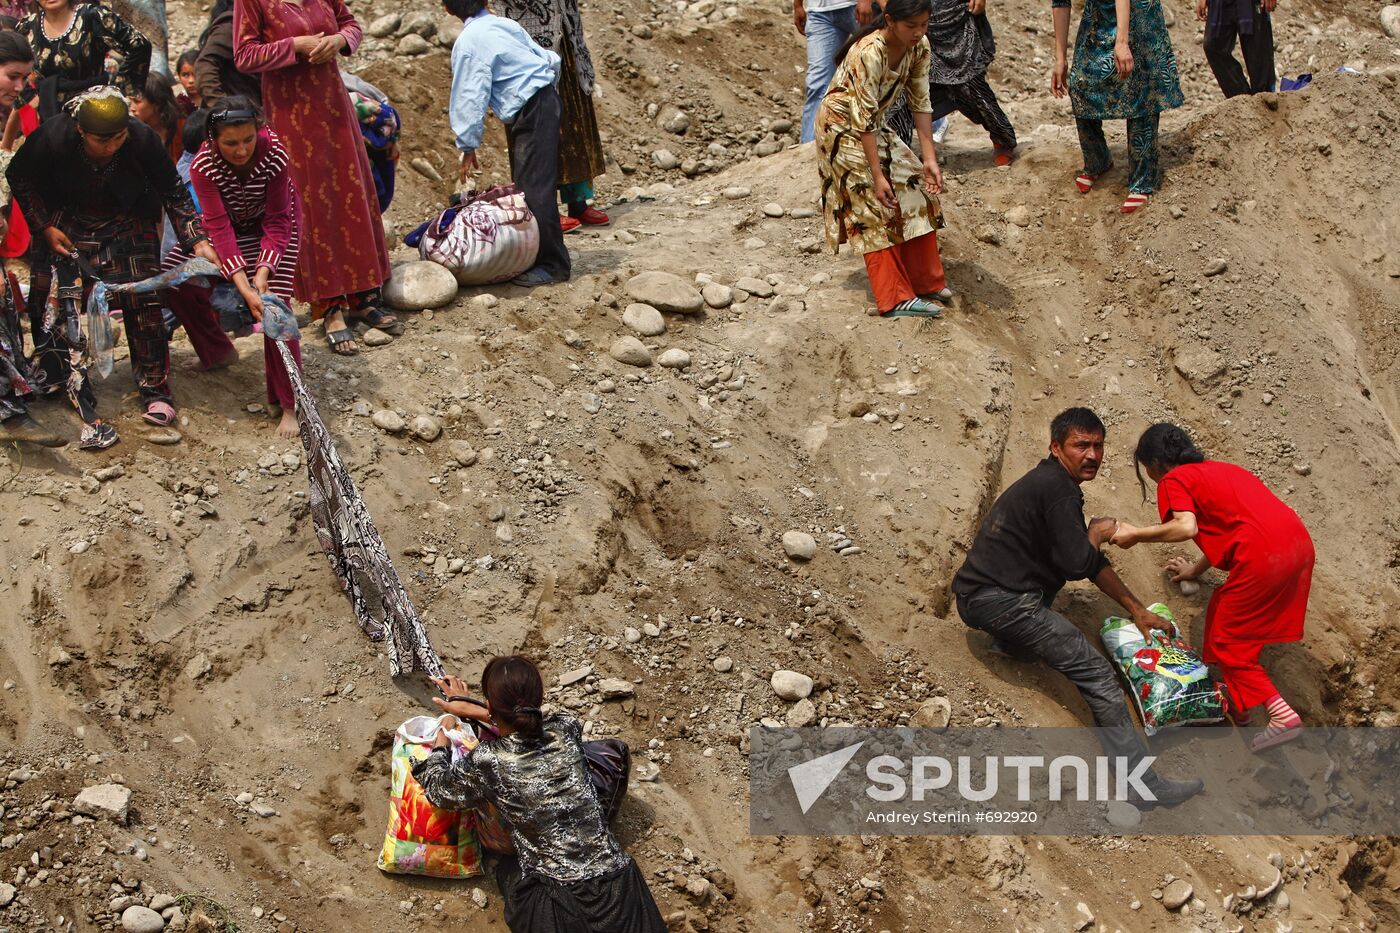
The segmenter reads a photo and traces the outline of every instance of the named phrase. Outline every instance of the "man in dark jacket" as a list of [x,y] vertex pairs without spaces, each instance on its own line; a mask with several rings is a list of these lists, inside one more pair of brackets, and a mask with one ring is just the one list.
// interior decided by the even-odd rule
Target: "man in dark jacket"
[[[1105,427],[1088,408],[1071,408],[1058,415],[1051,424],[1050,455],[1002,494],[989,511],[953,584],[959,614],[967,625],[987,632],[998,642],[1014,651],[1029,653],[1070,678],[1090,708],[1106,753],[1112,758],[1126,758],[1131,770],[1146,753],[1146,746],[1134,726],[1112,666],[1073,623],[1050,607],[1055,596],[1068,580],[1087,579],[1125,608],[1144,635],[1163,625],[1126,587],[1098,549],[1115,531],[1116,521],[1103,518],[1085,529],[1081,483],[1095,479],[1104,454]],[[1201,781],[1169,781],[1150,771],[1144,782],[1156,799],[1133,802],[1141,808],[1182,803],[1202,789]]]

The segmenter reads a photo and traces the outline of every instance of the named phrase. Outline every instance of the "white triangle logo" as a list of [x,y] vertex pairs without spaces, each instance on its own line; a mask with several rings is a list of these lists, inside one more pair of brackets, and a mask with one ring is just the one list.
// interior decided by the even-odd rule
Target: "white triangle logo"
[[787,769],[803,815],[810,809],[844,768],[864,743],[863,741]]

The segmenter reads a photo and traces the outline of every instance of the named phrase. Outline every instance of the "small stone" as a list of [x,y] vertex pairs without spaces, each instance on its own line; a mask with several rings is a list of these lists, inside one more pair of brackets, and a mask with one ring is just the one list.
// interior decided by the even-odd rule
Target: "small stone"
[[660,149],[653,152],[651,158],[656,167],[665,170],[669,170],[677,168],[680,164],[680,159],[668,149]]
[[393,343],[393,336],[376,328],[370,327],[359,338],[366,346],[373,347],[385,346]]
[[642,630],[643,634],[648,637],[655,638],[660,636],[661,632],[661,628],[656,624],[651,622],[643,623]]
[[721,193],[722,197],[729,200],[737,200],[746,198],[751,195],[751,191],[748,187],[735,186],[723,189]]
[[1137,911],[1142,908],[1142,903],[1139,898],[1134,898],[1130,901],[1129,906],[1130,910]]
[[643,638],[641,631],[633,627],[627,627],[624,631],[624,638],[627,643],[632,644],[639,643]]
[[628,295],[635,301],[665,312],[688,314],[700,312],[705,307],[701,294],[691,283],[674,274],[657,271],[647,271],[631,278],[627,284]]
[[489,904],[489,898],[485,891],[478,887],[472,889],[470,897],[472,901],[478,908],[483,910],[487,908]]
[[183,438],[182,434],[179,431],[173,430],[158,430],[148,431],[143,434],[144,439],[150,443],[165,446],[171,446],[179,444]]
[[686,369],[691,363],[691,358],[688,352],[682,349],[673,347],[663,351],[657,359],[657,364],[665,368],[676,369]]
[[16,888],[11,884],[0,882],[0,908],[6,907],[13,902],[16,896],[17,892]]
[[653,364],[650,352],[636,337],[628,335],[615,339],[609,350],[609,354],[614,360],[628,365],[645,368]]
[[915,727],[932,729],[938,731],[947,730],[951,720],[951,705],[949,700],[942,696],[935,696],[922,703],[910,718],[910,724]]
[[1075,931],[1081,931],[1087,929],[1093,925],[1095,921],[1095,917],[1088,905],[1083,902],[1079,902],[1076,906]]
[[184,673],[187,678],[193,681],[197,681],[209,674],[212,669],[212,664],[206,653],[200,652],[190,659],[184,669]]
[[[255,797],[251,792],[242,792],[235,797],[235,802],[242,806],[246,806],[252,803]],[[330,687],[330,692],[333,696],[334,691],[334,687]]]
[[1310,475],[1312,471],[1312,466],[1305,462],[1294,462],[1292,468],[1297,475],[1304,476]]
[[1222,258],[1218,258],[1209,263],[1204,272],[1205,276],[1210,277],[1219,276],[1228,270],[1228,264],[1226,260]]
[[1200,592],[1200,584],[1193,580],[1181,580],[1178,585],[1183,596],[1193,596]]
[[760,298],[768,298],[773,296],[775,292],[773,286],[764,280],[752,277],[744,277],[735,282],[735,288]]
[[603,701],[624,699],[634,696],[635,688],[631,682],[618,678],[606,678],[597,682],[598,695]]
[[650,26],[644,23],[639,23],[631,27],[631,32],[635,37],[646,40],[651,39],[653,35],[653,31]]
[[439,263],[425,260],[410,262],[394,267],[391,278],[384,284],[382,292],[385,303],[395,310],[410,312],[443,307],[455,300],[459,287],[457,279],[451,271]]
[[781,540],[782,546],[788,557],[800,561],[809,561],[815,556],[817,548],[816,542],[812,535],[805,532],[791,530],[784,533]]
[[730,307],[733,301],[733,291],[730,287],[714,282],[704,284],[701,293],[705,304],[714,309],[721,309]]
[[1016,226],[1023,228],[1029,227],[1032,222],[1032,216],[1029,208],[1025,205],[1016,205],[1007,211],[1005,215],[1006,221]]
[[499,298],[495,295],[489,292],[476,295],[470,300],[470,304],[474,307],[483,310],[489,310],[495,308],[499,303]]
[[788,216],[794,219],[808,219],[818,216],[818,210],[808,207],[793,208],[788,212]]
[[1178,910],[1190,902],[1194,892],[1192,886],[1183,879],[1175,879],[1163,889],[1162,898],[1163,906],[1170,911]]
[[1121,829],[1130,829],[1139,825],[1141,821],[1141,812],[1133,804],[1121,801],[1108,802],[1106,815],[1110,824]]
[[409,429],[416,438],[425,442],[433,442],[441,436],[442,428],[439,422],[433,417],[426,415],[417,415],[411,423]]
[[464,23],[454,20],[450,22],[444,22],[438,26],[435,36],[437,43],[444,48],[452,48],[462,32]]
[[265,803],[257,801],[249,805],[249,810],[256,815],[263,818],[269,818],[278,815],[278,811]]
[[162,912],[176,905],[176,900],[173,896],[166,894],[155,894],[148,905],[151,909],[158,912]]
[[593,672],[593,668],[589,664],[584,666],[559,674],[559,683],[560,687],[569,686],[585,679]]
[[977,229],[975,236],[978,241],[986,244],[995,246],[1001,244],[1002,240],[1000,233],[996,228],[990,225],[983,225]]
[[89,541],[81,540],[69,546],[69,551],[75,555],[85,553],[90,547]]
[[114,480],[125,475],[124,469],[119,463],[93,471],[93,476],[101,482],[106,482]]
[[371,21],[366,31],[370,36],[377,38],[385,38],[397,32],[401,19],[400,14],[391,13],[380,16]]
[[422,55],[431,49],[430,43],[424,38],[416,34],[410,34],[401,38],[397,46],[397,51],[399,55],[414,56]]
[[627,305],[622,317],[623,323],[640,336],[649,337],[658,336],[666,332],[665,319],[657,309],[647,304],[635,303]]
[[762,206],[762,211],[765,216],[772,218],[782,218],[786,212],[783,206],[775,202],[770,202]]
[[810,726],[817,721],[817,711],[811,700],[804,698],[793,704],[789,709],[785,718],[786,725],[790,728],[804,728]]
[[165,927],[165,921],[159,913],[145,906],[134,905],[127,908],[121,916],[122,929],[128,933],[162,933]]
[[436,168],[424,158],[420,157],[416,157],[410,160],[410,166],[421,175],[428,179],[437,183],[442,183],[444,180]]
[[733,670],[734,664],[733,660],[729,657],[725,656],[721,656],[714,659],[712,663],[712,668],[718,673],[727,673]]
[[475,464],[479,457],[479,453],[467,442],[463,440],[451,440],[448,446],[450,456],[461,467],[469,467]]
[[391,410],[382,409],[374,412],[371,418],[372,423],[377,427],[388,433],[395,434],[401,433],[406,429],[407,425],[403,417]]
[[1380,22],[1383,30],[1391,39],[1400,39],[1400,5],[1387,5],[1380,11]]
[[788,670],[778,670],[772,675],[770,683],[775,693],[782,699],[789,702],[795,702],[809,697],[813,689],[814,683],[811,677],[801,673]]
[[132,793],[131,789],[119,784],[109,783],[85,787],[73,801],[72,809],[81,814],[97,818],[108,818],[120,824],[126,824]]

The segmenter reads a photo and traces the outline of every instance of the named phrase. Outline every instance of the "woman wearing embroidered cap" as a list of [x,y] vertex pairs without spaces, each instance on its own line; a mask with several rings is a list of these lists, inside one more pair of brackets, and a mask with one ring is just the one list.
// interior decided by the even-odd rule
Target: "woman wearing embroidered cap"
[[[448,738],[440,733],[434,752],[412,769],[430,803],[444,809],[469,810],[491,802],[505,818],[518,858],[503,858],[496,867],[496,880],[505,902],[505,920],[512,933],[559,933],[565,931],[608,933],[663,933],[667,929],[638,866],[623,850],[607,825],[604,807],[590,779],[578,720],[562,712],[542,716],[543,686],[539,669],[525,656],[493,657],[481,674],[486,708],[459,696],[437,701],[440,708],[459,717],[494,722],[501,738],[482,743],[453,765]],[[461,681],[451,676],[437,683],[450,695],[462,692]]]
[[[180,243],[200,257],[217,262],[191,199],[158,135],[130,114],[127,98],[112,86],[93,89],[69,102],[68,112],[43,122],[14,156],[6,175],[35,236],[31,301],[45,300],[56,268],[60,300],[81,300],[82,290],[72,293],[80,271],[114,285],[138,281],[158,274],[161,212],[168,214]],[[169,348],[162,316],[161,292],[115,296],[112,305],[122,310],[134,377],[147,422],[162,427],[173,426],[177,417],[169,384]],[[35,337],[35,352],[44,385],[55,391],[64,386],[85,424],[79,447],[99,450],[117,442],[116,430],[97,416],[95,395],[85,375],[81,334],[57,320]]]
[[[191,165],[190,178],[203,212],[203,220],[218,256],[222,273],[235,285],[256,320],[263,320],[263,295],[270,293],[291,304],[299,246],[300,204],[290,173],[289,156],[275,132],[262,125],[261,112],[247,97],[225,97],[207,117],[207,138]],[[264,334],[264,361],[268,403],[280,418],[276,433],[285,438],[298,436],[293,389],[282,360],[272,340]],[[171,268],[190,258],[186,252],[177,248],[165,260],[164,267]],[[290,355],[300,368],[300,342],[287,340]]]

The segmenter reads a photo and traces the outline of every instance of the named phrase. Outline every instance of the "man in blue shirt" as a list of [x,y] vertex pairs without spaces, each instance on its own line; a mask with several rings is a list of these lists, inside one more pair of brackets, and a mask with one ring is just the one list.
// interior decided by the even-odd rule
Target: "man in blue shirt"
[[512,281],[526,288],[569,280],[572,265],[564,241],[555,195],[557,184],[561,103],[556,88],[560,56],[537,45],[517,22],[487,12],[484,0],[444,0],[445,9],[465,22],[452,50],[452,85],[448,111],[457,147],[462,153],[460,180],[463,184],[477,165],[476,151],[483,139],[485,114],[489,108],[507,127],[514,182],[521,190],[539,225],[540,245],[536,265]]

